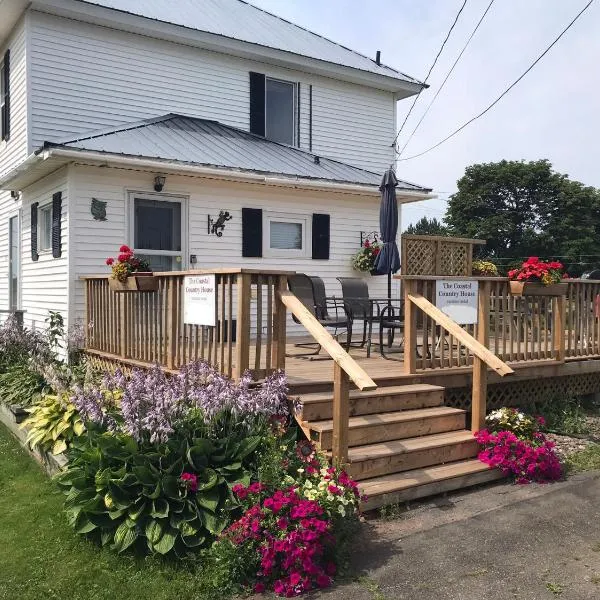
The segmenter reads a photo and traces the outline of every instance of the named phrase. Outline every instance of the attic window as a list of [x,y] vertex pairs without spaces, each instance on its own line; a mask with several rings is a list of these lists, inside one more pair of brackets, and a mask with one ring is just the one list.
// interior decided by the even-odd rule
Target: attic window
[[267,78],[266,81],[265,109],[266,123],[266,137],[271,140],[283,143],[290,145],[294,145],[294,136],[295,124],[294,120],[295,108],[295,83]]

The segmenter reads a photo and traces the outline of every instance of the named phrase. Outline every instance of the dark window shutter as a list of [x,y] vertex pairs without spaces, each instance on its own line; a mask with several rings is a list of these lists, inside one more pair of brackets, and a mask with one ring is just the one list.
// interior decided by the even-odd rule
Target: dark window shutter
[[1,110],[1,139],[8,141],[10,136],[10,50],[7,50],[4,55],[2,62],[2,98],[0,98]]
[[38,252],[38,202],[31,204],[31,255],[32,261],[37,261],[39,257]]
[[326,214],[312,214],[312,259],[329,259],[330,255],[330,215]]
[[59,258],[61,255],[61,227],[62,205],[62,192],[58,192],[53,195],[52,202],[52,254],[54,258]]
[[265,136],[265,75],[260,73],[250,72],[250,132],[261,136]]
[[242,208],[242,257],[262,257],[262,209]]

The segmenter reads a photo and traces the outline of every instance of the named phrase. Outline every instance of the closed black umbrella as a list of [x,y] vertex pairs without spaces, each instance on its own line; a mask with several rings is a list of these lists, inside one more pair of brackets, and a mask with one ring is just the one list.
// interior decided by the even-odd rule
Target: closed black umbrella
[[398,183],[394,170],[390,168],[384,174],[381,182],[380,189],[382,197],[380,208],[380,232],[383,245],[380,253],[376,258],[374,267],[376,274],[382,275],[387,274],[388,278],[388,299],[391,299],[391,275],[399,270],[400,266],[400,259],[396,239],[398,228],[398,209],[395,189]]

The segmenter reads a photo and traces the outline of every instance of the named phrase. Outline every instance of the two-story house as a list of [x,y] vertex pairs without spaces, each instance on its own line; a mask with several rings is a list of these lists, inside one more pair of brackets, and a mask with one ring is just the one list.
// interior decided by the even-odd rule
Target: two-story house
[[[292,269],[322,276],[331,292],[336,292],[336,276],[353,275],[351,257],[360,247],[360,233],[378,230],[379,186],[383,172],[393,164],[397,101],[420,92],[421,82],[358,53],[239,0],[0,0],[0,309],[24,309],[26,322],[41,325],[49,310],[60,310],[66,317],[83,316],[82,275],[103,272],[106,257],[113,256],[124,242],[150,259],[156,271],[233,266]],[[430,189],[400,181],[397,191],[400,204],[429,198]],[[223,210],[230,214],[220,237],[211,232],[210,226]],[[373,294],[383,294],[386,282],[373,278]]]

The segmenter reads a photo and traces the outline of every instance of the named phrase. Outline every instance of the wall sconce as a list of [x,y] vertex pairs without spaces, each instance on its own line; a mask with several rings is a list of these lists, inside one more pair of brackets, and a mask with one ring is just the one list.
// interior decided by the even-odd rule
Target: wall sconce
[[157,192],[162,192],[166,181],[166,177],[161,175],[157,175],[154,180],[154,190]]
[[231,214],[227,211],[221,210],[217,219],[213,220],[209,214],[208,217],[208,234],[214,234],[218,237],[222,237],[225,226],[225,222],[231,220],[232,218]]
[[375,231],[369,232],[361,231],[360,233],[361,247],[363,246],[364,242],[368,240],[371,243],[378,243],[379,241],[379,232]]
[[16,201],[20,199],[20,191],[12,190],[11,193],[11,198]]

